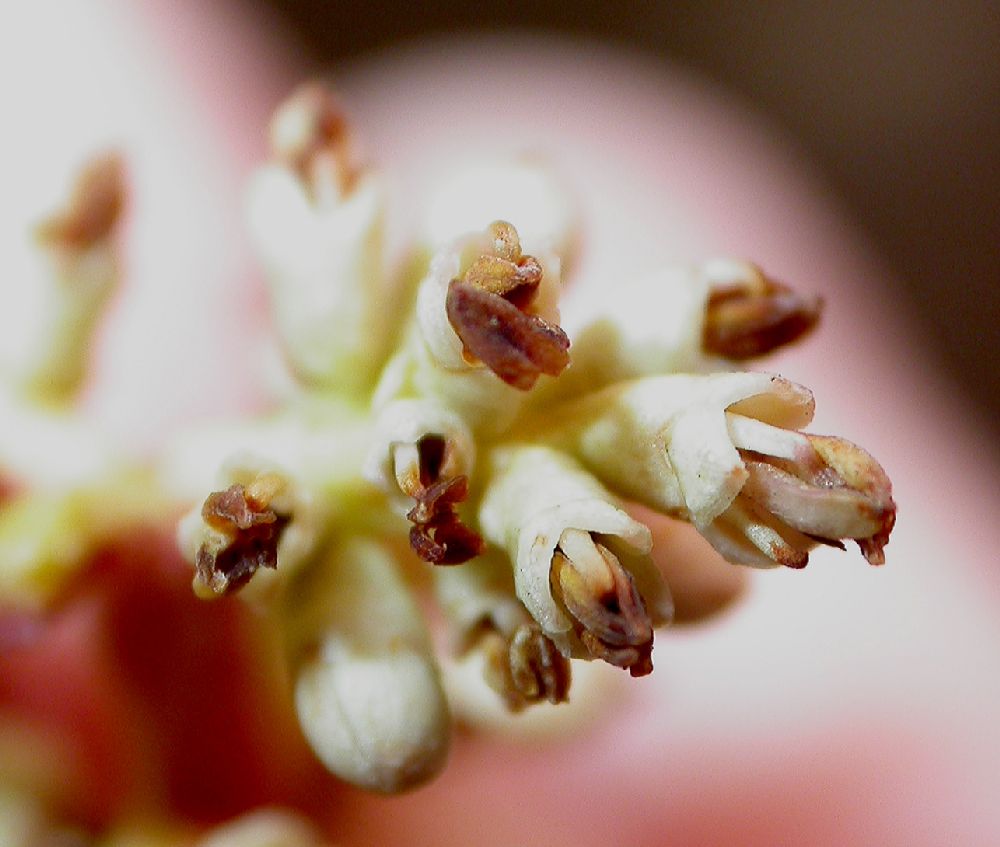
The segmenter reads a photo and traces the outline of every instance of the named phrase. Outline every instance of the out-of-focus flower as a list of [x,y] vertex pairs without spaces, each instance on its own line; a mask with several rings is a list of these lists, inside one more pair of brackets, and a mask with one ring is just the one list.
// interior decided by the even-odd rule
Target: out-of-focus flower
[[117,248],[117,231],[125,203],[125,173],[120,155],[109,153],[92,159],[80,172],[64,208],[39,224],[30,247],[29,278],[17,282],[28,293],[19,300],[32,306],[15,325],[9,326],[0,351],[0,374],[4,376],[5,389],[18,391],[48,405],[69,402],[81,385],[87,362],[86,352],[103,309],[118,284],[120,264]]
[[289,367],[304,383],[333,387],[338,393],[350,396],[369,389],[393,324],[391,279],[382,266],[382,241],[384,190],[377,175],[358,167],[351,148],[348,122],[335,98],[320,85],[308,85],[295,92],[275,115],[270,132],[274,161],[262,167],[252,180],[248,198],[248,225],[269,284],[274,322]]

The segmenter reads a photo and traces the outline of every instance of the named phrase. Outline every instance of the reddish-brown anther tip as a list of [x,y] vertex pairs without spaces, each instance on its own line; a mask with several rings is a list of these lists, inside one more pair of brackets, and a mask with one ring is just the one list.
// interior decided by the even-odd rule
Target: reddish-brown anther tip
[[456,510],[457,505],[465,500],[468,494],[468,477],[462,476],[443,478],[413,494],[416,504],[407,514],[407,519],[413,523],[409,536],[410,546],[421,559],[435,565],[451,565],[464,563],[480,554],[485,546],[481,536],[463,524]]
[[509,690],[502,692],[509,707],[515,711],[527,705],[544,701],[555,705],[567,701],[571,684],[571,668],[569,660],[562,656],[551,640],[542,633],[538,625],[533,622],[519,627],[506,642],[506,654]]
[[210,494],[202,507],[202,517],[209,526],[230,536],[232,540],[219,550],[203,544],[196,556],[196,575],[198,580],[217,594],[230,593],[244,586],[259,568],[277,568],[277,548],[282,534],[289,521],[288,516],[278,514],[265,503],[258,502],[242,485],[234,484],[225,490]]
[[37,235],[44,243],[80,250],[86,249],[110,236],[121,216],[125,202],[125,179],[123,163],[119,155],[112,153],[100,156],[87,163],[79,173],[67,207],[38,226]]
[[484,364],[506,383],[521,390],[530,390],[541,373],[557,377],[569,363],[569,339],[560,327],[549,324],[538,316],[525,313],[507,299],[457,279],[451,282],[446,300],[448,319],[469,353]]
[[804,337],[815,328],[821,315],[823,303],[821,298],[800,295],[784,285],[768,280],[762,290],[749,290],[734,286],[713,290],[707,303],[702,345],[706,352],[736,360],[744,360],[762,356]]
[[271,125],[271,144],[274,155],[302,174],[307,174],[315,157],[325,152],[337,151],[345,144],[348,132],[348,123],[342,107],[331,91],[320,83],[306,83],[292,93],[277,111]]

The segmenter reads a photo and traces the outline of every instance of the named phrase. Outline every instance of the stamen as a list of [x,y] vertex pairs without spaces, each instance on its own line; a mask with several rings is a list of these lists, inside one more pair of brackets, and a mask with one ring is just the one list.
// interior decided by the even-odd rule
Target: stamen
[[206,524],[220,535],[205,541],[199,548],[196,557],[196,588],[215,596],[230,593],[246,584],[259,568],[277,568],[277,548],[282,534],[292,516],[278,513],[270,507],[272,499],[285,489],[284,481],[275,474],[263,474],[247,486],[235,484],[224,490],[210,494],[202,508],[202,517]]
[[493,241],[495,256],[515,263],[522,255],[519,235],[514,226],[505,221],[494,221],[488,229]]
[[505,299],[454,279],[449,288],[446,304],[449,320],[464,344],[467,352],[483,363],[507,384],[524,391],[531,390],[541,373],[557,377],[569,363],[569,339],[561,329],[536,316],[526,314]]
[[465,562],[480,554],[484,548],[483,538],[463,524],[455,508],[468,497],[468,480],[465,475],[449,476],[443,473],[447,464],[449,445],[445,438],[433,434],[424,436],[414,445],[401,445],[394,449],[395,473],[401,490],[417,502],[407,514],[407,519],[413,523],[409,536],[410,546],[422,560],[438,565],[451,565]]
[[891,482],[883,469],[873,457],[861,448],[844,439],[830,436],[809,436],[809,441],[832,473],[836,473],[845,485],[865,495],[879,523],[878,529],[867,537],[854,539],[868,562],[873,565],[885,564],[883,549],[888,542],[896,517],[896,506],[892,496]]
[[570,661],[560,654],[552,641],[543,634],[535,622],[521,624],[509,636],[492,629],[483,639],[483,648],[486,655],[486,682],[503,698],[510,711],[518,712],[530,705],[545,701],[554,705],[567,701],[571,682]]
[[[749,476],[740,494],[745,503],[751,503],[770,520],[778,522],[776,529],[799,532],[813,542],[843,548],[842,539],[854,539],[870,564],[883,564],[883,551],[895,521],[895,504],[891,495],[891,484],[881,467],[869,454],[844,439],[803,434],[748,421],[737,415],[729,415],[729,428]],[[794,549],[807,549],[796,543]]]
[[446,299],[448,320],[462,341],[468,359],[482,362],[506,383],[525,391],[532,388],[541,373],[557,377],[569,363],[569,339],[560,328],[529,312],[542,278],[542,267],[534,257],[522,255],[516,230],[509,223],[497,221],[489,229],[496,253],[481,256],[472,263],[462,278],[451,281]]
[[718,520],[719,526],[736,538],[742,538],[776,564],[794,569],[802,569],[809,563],[808,551],[816,545],[812,539],[792,528],[783,524],[767,511],[741,492]]
[[703,349],[707,352],[735,360],[743,360],[759,357],[800,339],[806,335],[817,325],[822,309],[822,299],[798,294],[788,287],[772,280],[757,271],[752,279],[716,285],[712,290],[707,303],[702,342]]
[[652,624],[633,580],[614,554],[588,533],[573,529],[564,531],[552,560],[551,581],[553,591],[578,625],[578,636],[593,657],[628,670],[632,676],[641,676],[652,672],[651,654],[653,637]]
[[828,539],[863,538],[873,535],[881,527],[881,517],[874,505],[865,495],[846,487],[830,487],[810,484],[764,461],[744,461],[750,475],[743,489],[743,493],[790,526],[806,534]]
[[79,174],[66,208],[40,225],[37,230],[38,237],[45,243],[81,250],[88,248],[109,236],[120,218],[125,202],[125,185],[124,168],[120,157],[115,154],[108,154],[89,162]]
[[495,294],[523,308],[527,307],[541,281],[542,273],[540,265],[533,257],[526,257],[522,265],[503,258],[492,256],[482,256],[471,265],[463,277],[463,281],[490,294]]

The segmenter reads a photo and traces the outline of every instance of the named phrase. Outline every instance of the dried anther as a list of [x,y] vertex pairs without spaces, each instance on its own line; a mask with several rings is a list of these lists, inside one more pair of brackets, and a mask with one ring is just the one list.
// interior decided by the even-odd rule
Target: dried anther
[[40,224],[37,231],[38,237],[44,242],[72,249],[84,250],[109,237],[121,215],[125,200],[125,185],[124,168],[120,157],[115,154],[109,154],[89,162],[81,172],[75,184],[69,202],[64,210]]
[[718,285],[713,288],[708,299],[701,345],[706,352],[735,360],[743,360],[759,357],[805,336],[817,325],[822,310],[822,300],[818,297],[805,297],[759,273],[753,282]]
[[438,565],[453,565],[468,561],[483,552],[484,544],[480,536],[462,523],[455,507],[468,497],[468,478],[463,475],[449,477],[440,475],[448,447],[445,438],[429,434],[417,442],[418,463],[417,472],[406,481],[405,493],[417,502],[407,514],[407,519],[414,524],[409,533],[410,546],[422,560]]
[[498,632],[489,632],[484,649],[487,658],[486,673],[487,682],[503,699],[508,708],[516,713],[530,705],[545,701],[554,705],[567,701],[571,682],[570,661],[561,655],[551,640],[543,634],[535,622],[521,624],[506,638]]
[[553,557],[550,579],[554,595],[558,597],[577,625],[579,638],[593,657],[628,670],[633,677],[649,674],[652,670],[653,627],[645,606],[632,577],[610,550],[585,531],[565,530]]
[[522,255],[516,229],[506,222],[496,222],[489,227],[495,252],[480,257],[472,263],[462,278],[451,281],[446,300],[448,320],[463,343],[467,356],[482,362],[505,382],[521,390],[531,389],[541,373],[557,377],[569,363],[569,339],[560,328],[529,312],[542,278],[542,268],[534,257]]
[[465,273],[462,281],[485,292],[498,295],[519,308],[526,308],[533,298],[542,277],[541,265],[532,257],[526,257],[521,265],[502,258],[490,256],[483,256],[476,260]]
[[884,564],[884,550],[895,522],[896,507],[892,497],[890,481],[880,465],[864,450],[841,438],[785,432],[782,436],[791,449],[769,449],[784,455],[776,456],[754,451],[754,431],[737,423],[735,431],[748,477],[738,499],[744,508],[754,512],[776,532],[784,543],[774,560],[795,567],[803,567],[808,559],[807,551],[817,543],[843,548],[842,539],[855,540],[869,564]]
[[276,112],[271,124],[270,139],[274,155],[297,173],[304,184],[312,189],[315,194],[323,193],[322,182],[332,180],[346,191],[356,174],[350,163],[349,128],[345,113],[332,93],[321,84],[306,84],[293,93]]
[[279,514],[270,507],[272,499],[283,487],[282,479],[272,474],[264,474],[246,487],[237,483],[224,490],[210,494],[203,505],[201,515],[207,526],[216,531],[221,538],[206,540],[198,550],[196,558],[196,581],[218,595],[229,593],[245,585],[259,568],[277,568],[277,548],[282,534],[290,519],[289,515]]
[[485,364],[504,382],[521,390],[531,390],[541,373],[557,377],[569,363],[569,340],[562,330],[533,315],[526,314],[505,299],[454,279],[450,285],[446,303],[449,320],[462,340],[467,352]]

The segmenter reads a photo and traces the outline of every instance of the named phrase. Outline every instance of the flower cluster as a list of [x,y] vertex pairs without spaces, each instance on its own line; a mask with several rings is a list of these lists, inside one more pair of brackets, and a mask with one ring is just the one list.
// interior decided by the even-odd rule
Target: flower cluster
[[[420,590],[430,591],[455,651],[481,661],[483,681],[512,712],[580,695],[571,686],[572,660],[602,661],[640,677],[653,671],[654,633],[674,616],[670,590],[651,556],[652,536],[633,503],[693,525],[728,562],[756,567],[804,567],[811,548],[853,540],[870,563],[879,565],[896,514],[888,479],[871,455],[843,439],[802,433],[814,413],[811,392],[779,376],[739,369],[741,364],[805,336],[818,322],[822,303],[794,292],[745,261],[725,260],[659,271],[642,288],[658,293],[654,310],[630,289],[609,288],[598,309],[569,333],[560,326],[559,302],[576,235],[571,205],[556,178],[539,162],[514,160],[467,174],[428,200],[428,224],[417,257],[400,273],[387,268],[382,241],[386,189],[377,171],[361,165],[345,114],[329,92],[313,84],[298,91],[278,110],[271,128],[272,160],[255,174],[248,196],[248,224],[268,285],[273,323],[287,378],[281,403],[268,415],[178,435],[145,485],[162,498],[191,505],[178,530],[179,545],[194,568],[194,591],[206,600],[236,592],[272,626],[282,649],[299,723],[312,749],[329,770],[355,784],[386,793],[402,790],[431,778],[445,763],[452,721]],[[105,162],[89,179],[88,197],[42,232],[77,277],[114,276],[106,235],[117,213],[115,164]],[[0,566],[0,590],[42,595],[37,583],[74,557],[58,551],[41,555],[37,545],[22,564]],[[72,385],[74,357],[54,343],[17,385]],[[95,478],[114,479],[119,492],[139,483],[108,460],[58,489],[75,510],[84,508]],[[61,294],[83,334],[96,308],[82,285]],[[57,362],[60,380],[36,377]],[[8,514],[0,532],[15,532]]]

